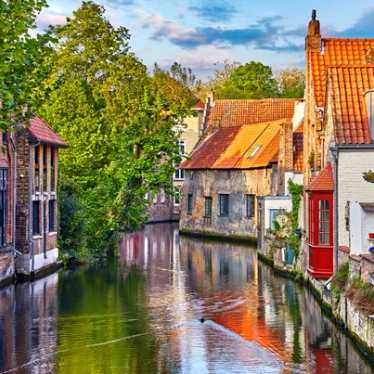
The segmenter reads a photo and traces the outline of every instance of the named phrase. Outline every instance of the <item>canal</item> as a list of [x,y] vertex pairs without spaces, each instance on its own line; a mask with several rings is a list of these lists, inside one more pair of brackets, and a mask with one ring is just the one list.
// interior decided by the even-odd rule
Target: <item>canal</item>
[[0,290],[0,373],[140,373],[324,373],[372,373],[371,369],[358,353],[350,341],[321,313],[321,309],[310,293],[293,282],[275,275],[270,268],[259,262],[254,249],[240,245],[179,237],[177,227],[169,224],[147,225],[143,232],[124,235],[121,242],[119,259],[114,263],[97,263],[71,271],[62,271],[31,283],[20,284]]

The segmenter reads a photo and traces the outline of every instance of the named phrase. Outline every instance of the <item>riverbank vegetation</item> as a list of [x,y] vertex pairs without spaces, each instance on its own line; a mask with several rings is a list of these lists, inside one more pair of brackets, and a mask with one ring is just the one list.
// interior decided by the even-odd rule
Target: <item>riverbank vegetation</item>
[[106,19],[104,6],[85,0],[64,25],[53,27],[42,33],[36,33],[36,17],[47,4],[46,0],[1,1],[0,26],[6,38],[0,38],[0,121],[2,126],[9,129],[26,120],[33,114],[41,115],[68,143],[70,147],[60,153],[60,247],[65,251],[83,256],[102,255],[113,249],[120,232],[137,229],[146,221],[147,195],[155,195],[162,187],[168,195],[172,194],[172,177],[174,166],[181,161],[176,140],[183,129],[183,119],[191,113],[191,108],[198,98],[204,99],[208,88],[224,98],[257,98],[288,95],[293,96],[295,87],[303,86],[303,75],[291,71],[283,73],[282,78],[273,76],[271,68],[259,62],[250,62],[243,65],[227,64],[206,85],[197,79],[191,70],[175,62],[168,70],[156,64],[152,73],[129,48],[130,32],[124,27],[115,27]]

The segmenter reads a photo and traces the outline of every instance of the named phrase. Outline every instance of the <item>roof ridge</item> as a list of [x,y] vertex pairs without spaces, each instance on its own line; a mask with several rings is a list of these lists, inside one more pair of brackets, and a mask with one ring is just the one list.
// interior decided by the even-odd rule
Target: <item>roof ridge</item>
[[327,36],[329,37],[323,37],[322,40],[325,41],[337,41],[335,40],[342,41],[365,41],[363,40],[373,41],[374,43],[374,38],[362,37],[338,37],[330,36],[332,37]]

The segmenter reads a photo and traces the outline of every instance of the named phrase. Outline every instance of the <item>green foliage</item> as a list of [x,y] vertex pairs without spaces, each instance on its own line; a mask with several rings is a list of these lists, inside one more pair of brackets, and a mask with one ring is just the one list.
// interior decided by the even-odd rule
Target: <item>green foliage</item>
[[36,107],[40,93],[39,89],[41,80],[44,76],[46,72],[46,66],[43,62],[46,51],[49,47],[46,45],[49,40],[49,34],[32,36],[30,31],[36,27],[35,20],[40,11],[46,4],[46,0],[0,0],[0,116],[0,127],[5,127],[16,123],[22,118],[30,115]]
[[360,277],[354,277],[351,281],[349,286],[346,292],[347,296],[352,300],[355,305],[365,312],[369,314],[374,314],[374,288],[371,284],[364,282]]
[[299,229],[299,224],[298,220],[299,216],[300,205],[303,192],[303,186],[298,184],[294,182],[290,179],[288,182],[288,186],[292,201],[292,208],[290,214],[289,212],[289,216],[291,223],[291,231],[290,235],[286,239],[287,243],[295,252],[296,259],[299,255],[300,239],[298,235],[297,236],[296,230]]
[[305,74],[303,70],[295,68],[291,69],[286,69],[280,72],[277,76],[277,80],[279,91],[280,97],[291,98],[304,98],[305,80]]
[[[102,254],[103,249],[113,249],[119,232],[138,228],[145,222],[147,203],[144,196],[148,192],[155,195],[162,186],[170,194],[173,168],[181,160],[176,142],[178,125],[189,111],[188,100],[165,100],[165,91],[153,83],[152,78],[148,76],[146,67],[129,50],[128,43],[129,37],[128,30],[122,27],[115,28],[104,18],[104,8],[92,2],[83,2],[81,7],[73,13],[66,25],[53,29],[56,42],[49,62],[52,66],[51,73],[45,81],[46,97],[40,112],[71,146],[61,153],[60,164],[61,168],[62,186],[68,186],[73,190],[75,205],[81,210],[76,219],[82,223],[79,248],[88,247],[91,254]],[[64,232],[77,236],[70,226]],[[62,209],[69,209],[69,202],[62,202]],[[63,237],[63,244],[68,239]]]
[[191,70],[183,67],[179,64],[175,62],[170,68],[170,70],[162,70],[156,63],[155,66],[151,82],[154,89],[158,91],[163,102],[166,103],[172,107],[175,105],[179,106],[181,104],[187,107],[191,107],[195,104],[196,100],[194,93],[196,81],[196,77],[193,75]]
[[268,66],[264,65],[259,62],[252,61],[237,67],[232,71],[228,78],[224,83],[220,91],[217,92],[217,96],[221,98],[236,99],[234,98],[252,99],[256,99],[279,96],[278,95],[277,83],[273,76],[272,69]]
[[347,262],[340,266],[338,270],[333,277],[332,282],[332,290],[334,294],[338,294],[343,291],[348,281],[349,275],[349,263]]

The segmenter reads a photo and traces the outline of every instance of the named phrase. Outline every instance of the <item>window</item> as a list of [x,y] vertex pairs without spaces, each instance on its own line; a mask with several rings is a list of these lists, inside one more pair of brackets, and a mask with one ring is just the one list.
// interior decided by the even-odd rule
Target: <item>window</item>
[[245,194],[246,202],[246,217],[249,218],[253,218],[255,214],[255,195],[251,194],[247,194],[246,196]]
[[5,168],[0,168],[0,245],[1,247],[5,246],[6,242],[6,225],[7,221],[6,217],[7,207],[7,169]]
[[2,134],[2,143],[3,145],[7,145],[8,143],[8,135],[7,131],[3,131]]
[[52,232],[56,231],[55,219],[56,209],[56,201],[54,200],[49,200],[48,205],[48,216],[49,220],[48,221],[48,231],[50,232]]
[[178,142],[179,154],[183,156],[184,154],[185,156],[185,142],[183,140],[179,140]]
[[261,145],[256,145],[254,149],[252,151],[248,157],[249,159],[254,157],[260,149],[263,146]]
[[47,158],[48,146],[44,145],[43,148],[43,190],[46,191],[47,191],[48,186],[47,173]]
[[285,213],[283,209],[270,209],[269,212],[269,218],[270,222],[269,223],[269,227],[273,230],[275,229],[275,225],[274,222],[276,221],[277,217]]
[[51,147],[50,150],[50,169],[51,179],[50,183],[51,187],[51,191],[55,191],[56,184],[55,181],[55,154],[56,156],[55,148]]
[[319,244],[329,244],[330,242],[330,205],[328,200],[320,200],[319,203],[319,231],[318,229],[319,237]]
[[222,217],[227,217],[229,214],[229,194],[219,194],[219,215]]
[[204,217],[207,218],[211,218],[212,216],[212,197],[206,196],[205,199],[205,208]]
[[182,169],[176,169],[174,176],[174,179],[177,180],[184,180],[184,170]]
[[39,235],[40,233],[40,201],[33,201],[32,206],[33,218],[32,227],[33,231],[33,235]]
[[179,206],[180,204],[181,191],[180,188],[176,188],[174,196],[174,206]]
[[191,193],[189,193],[187,199],[187,212],[188,214],[192,214],[193,206],[193,194]]
[[162,187],[160,190],[160,201],[163,205],[166,201],[166,196],[165,191]]
[[39,161],[40,155],[39,157],[40,150],[40,146],[35,146],[34,151],[34,184],[35,192],[39,192],[40,190],[40,182],[39,165]]

